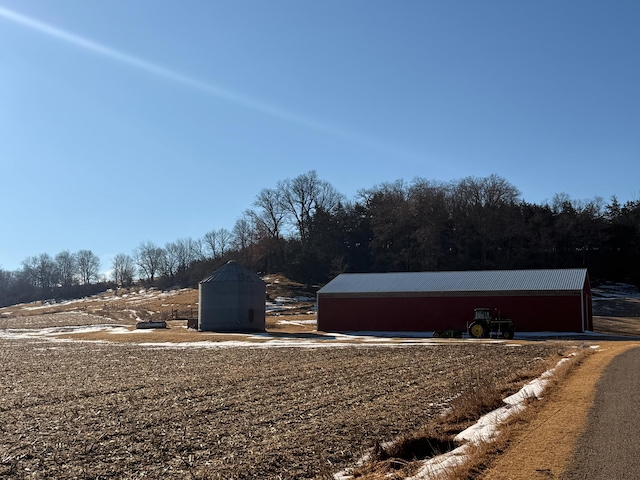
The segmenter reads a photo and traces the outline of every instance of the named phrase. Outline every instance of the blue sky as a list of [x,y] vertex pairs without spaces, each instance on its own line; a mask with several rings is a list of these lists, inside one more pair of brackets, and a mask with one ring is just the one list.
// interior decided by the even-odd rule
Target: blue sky
[[525,2],[501,1],[250,1],[0,0],[0,179],[2,191],[0,267],[14,271],[27,256],[89,249],[101,257],[106,271],[114,254],[129,253],[144,240],[161,245],[184,237],[201,238],[208,230],[231,227],[261,189],[314,169],[348,198],[381,182],[418,177],[443,181],[498,173],[520,189],[525,200],[540,203],[562,191],[577,199],[617,196],[621,201],[640,198],[640,28],[640,3],[635,1]]

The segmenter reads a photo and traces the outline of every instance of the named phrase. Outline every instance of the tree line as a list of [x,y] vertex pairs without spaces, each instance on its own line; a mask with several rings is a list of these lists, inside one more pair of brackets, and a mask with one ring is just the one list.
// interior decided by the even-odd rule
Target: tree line
[[232,229],[213,229],[198,239],[184,238],[159,246],[151,241],[143,241],[130,253],[120,253],[113,258],[110,278],[100,278],[100,261],[89,249],[74,253],[64,251],[52,257],[46,253],[27,258],[17,272],[0,270],[0,305],[58,296],[77,296],[115,285],[130,286],[137,282],[161,287],[192,286],[230,259],[236,259],[253,270],[266,273],[280,272],[295,280],[308,284],[323,283],[342,272],[560,268],[587,267],[593,282],[602,279],[640,282],[640,200],[620,204],[614,195],[607,204],[601,197],[580,201],[562,193],[541,204],[525,202],[516,187],[500,176],[469,177],[447,183],[418,178],[410,182],[399,180],[360,190],[354,199],[349,200],[313,170],[259,191],[251,205],[236,221]]

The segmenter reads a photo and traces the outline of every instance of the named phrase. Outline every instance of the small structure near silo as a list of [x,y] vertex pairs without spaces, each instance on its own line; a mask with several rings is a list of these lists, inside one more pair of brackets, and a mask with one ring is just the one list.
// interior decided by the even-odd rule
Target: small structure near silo
[[139,321],[136,325],[136,329],[162,329],[167,328],[167,325],[165,321]]
[[265,316],[266,284],[260,277],[235,261],[230,261],[199,283],[198,331],[237,332],[246,332],[265,331]]

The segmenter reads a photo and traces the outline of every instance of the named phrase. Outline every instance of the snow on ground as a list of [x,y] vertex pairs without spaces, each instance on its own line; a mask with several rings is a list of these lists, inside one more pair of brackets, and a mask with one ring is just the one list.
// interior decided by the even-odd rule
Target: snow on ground
[[635,285],[623,283],[611,283],[607,284],[603,284],[592,289],[593,301],[628,298],[640,298],[640,293],[638,289]]
[[60,307],[74,305],[80,305],[91,302],[99,302],[108,303],[125,299],[132,305],[138,304],[150,299],[167,298],[189,290],[186,288],[162,291],[152,288],[149,289],[141,288],[140,289],[131,291],[117,295],[111,290],[91,296],[78,299],[64,300],[49,299],[44,301],[40,304],[31,303],[27,304],[17,304],[12,307],[19,307],[27,311],[35,311],[50,308],[54,306]]
[[[521,346],[505,339],[478,339],[467,337],[460,339],[434,339],[431,332],[369,332],[335,333],[311,332],[286,335],[288,334],[266,332],[250,334],[240,333],[192,332],[201,338],[196,341],[175,342],[162,340],[161,330],[155,342],[140,343],[140,346],[156,348],[232,348],[237,347],[260,348],[279,348],[283,347],[312,348],[357,346],[425,346],[450,345],[454,343],[492,343],[515,347]],[[68,335],[102,332],[115,335],[136,334],[152,334],[155,329],[136,329],[131,326],[115,324],[63,326],[40,328],[16,328],[0,329],[0,339],[38,339],[56,341]],[[559,334],[555,332],[547,332],[547,337],[565,337],[569,338],[576,333]],[[309,325],[313,320],[302,320],[300,321],[283,321],[293,324]],[[522,336],[523,338],[544,337],[545,334],[536,333]],[[96,340],[79,340],[68,338],[64,341],[98,341]],[[215,335],[215,339],[209,338]]]
[[298,326],[311,325],[315,325],[317,321],[314,319],[310,320],[279,320],[278,319],[277,324],[282,325],[293,325]]
[[[309,297],[300,296],[296,297],[286,297],[278,296],[272,301],[266,301],[266,312],[276,312],[290,310],[296,308],[298,308],[300,303],[311,303],[315,302],[315,298]],[[317,307],[311,305],[310,309],[314,314]]]

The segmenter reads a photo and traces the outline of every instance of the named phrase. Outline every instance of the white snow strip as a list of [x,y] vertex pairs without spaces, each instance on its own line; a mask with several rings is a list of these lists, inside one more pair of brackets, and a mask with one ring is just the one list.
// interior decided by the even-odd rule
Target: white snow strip
[[[461,432],[453,439],[458,442],[466,441],[467,443],[447,454],[435,457],[425,462],[418,474],[406,480],[434,480],[447,469],[466,461],[466,452],[460,449],[472,444],[477,445],[483,442],[490,442],[499,432],[499,427],[510,417],[526,408],[525,401],[530,398],[540,398],[545,388],[556,369],[569,360],[568,358],[563,358],[551,369],[544,372],[541,376],[525,385],[519,392],[504,399],[505,406],[499,408],[481,417],[476,424]],[[440,459],[444,456],[444,462]]]
[[277,324],[286,325],[294,325],[299,326],[310,325],[314,325],[316,322],[316,320],[278,320]]

